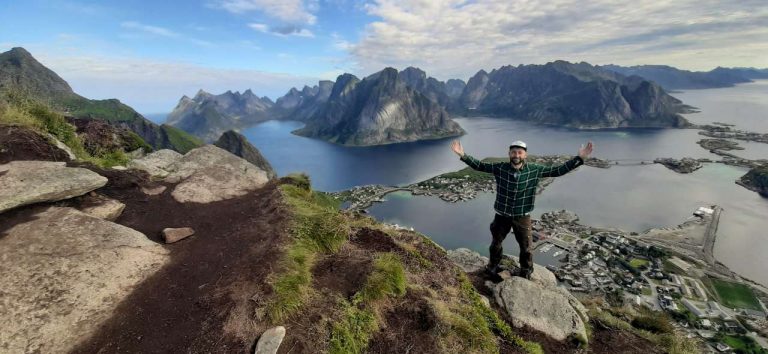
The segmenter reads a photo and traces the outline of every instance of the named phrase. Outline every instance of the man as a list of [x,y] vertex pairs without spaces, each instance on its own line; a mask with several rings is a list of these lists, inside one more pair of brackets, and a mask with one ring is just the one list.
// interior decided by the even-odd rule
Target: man
[[545,166],[526,162],[527,152],[527,144],[522,141],[515,141],[509,147],[509,156],[510,162],[484,163],[464,153],[463,148],[458,140],[454,140],[451,145],[452,151],[461,157],[461,161],[476,170],[493,174],[497,185],[497,193],[494,207],[496,214],[490,226],[492,241],[490,248],[490,260],[485,270],[486,275],[493,280],[500,281],[499,266],[502,256],[502,243],[511,228],[514,233],[520,249],[520,263],[521,269],[515,275],[530,279],[533,269],[533,259],[531,247],[531,221],[530,214],[533,209],[537,186],[541,177],[559,177],[573,170],[584,163],[585,159],[592,153],[593,145],[591,141],[579,149],[578,155],[561,165],[557,166]]

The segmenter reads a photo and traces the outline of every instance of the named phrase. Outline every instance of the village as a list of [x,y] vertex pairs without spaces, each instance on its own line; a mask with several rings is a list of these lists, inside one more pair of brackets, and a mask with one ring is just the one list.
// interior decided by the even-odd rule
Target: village
[[[741,278],[713,259],[712,250],[720,210],[718,206],[703,206],[693,211],[691,218],[677,226],[651,230],[641,233],[592,227],[578,223],[578,215],[566,211],[548,212],[532,223],[535,254],[549,253],[556,261],[546,265],[556,276],[560,284],[574,294],[589,296],[600,295],[616,306],[638,306],[665,312],[673,319],[677,328],[708,343],[712,353],[734,352],[736,348],[752,345],[768,348],[768,325],[765,288]],[[371,203],[384,201],[383,196],[394,191],[408,191],[415,195],[436,196],[447,202],[468,201],[481,192],[494,192],[495,185],[492,179],[458,171],[404,187],[391,187],[379,185],[360,186],[347,191],[331,194],[345,202],[345,209],[366,213]],[[539,187],[541,191],[553,179],[544,179]]]
[[[545,212],[533,225],[533,233],[535,254],[550,253],[560,257],[558,263],[546,265],[557,277],[560,284],[575,294],[602,295],[614,306],[643,306],[656,311],[664,311],[673,319],[678,329],[700,338],[710,345],[711,352],[731,352],[746,341],[768,349],[768,324],[766,320],[765,293],[753,289],[753,285],[732,273],[725,273],[722,264],[712,268],[703,256],[691,257],[655,243],[653,239],[659,238],[659,229],[648,233],[628,233],[620,230],[595,228],[578,223],[578,216],[567,211]],[[682,225],[682,231],[703,232],[715,221],[716,206],[705,206],[694,211],[693,218]],[[668,228],[679,232],[680,228]]]

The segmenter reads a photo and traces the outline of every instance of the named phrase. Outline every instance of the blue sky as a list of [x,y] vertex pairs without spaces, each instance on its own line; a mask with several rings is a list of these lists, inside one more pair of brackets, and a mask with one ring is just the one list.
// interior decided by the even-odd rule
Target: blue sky
[[294,86],[311,85],[320,79],[332,79],[346,71],[362,77],[389,65],[401,69],[409,65],[418,66],[439,79],[460,78],[465,80],[480,69],[489,70],[503,65],[534,64],[560,59],[601,64],[666,64],[692,70],[709,70],[719,65],[768,67],[768,8],[763,0],[721,1],[712,2],[687,0],[643,2],[631,1],[511,0],[281,0],[121,1],[32,0],[0,2],[0,52],[20,45],[69,82],[76,92],[90,98],[118,98],[144,113],[169,112],[182,95],[193,95],[199,88],[214,93],[251,88],[255,93],[275,99]]

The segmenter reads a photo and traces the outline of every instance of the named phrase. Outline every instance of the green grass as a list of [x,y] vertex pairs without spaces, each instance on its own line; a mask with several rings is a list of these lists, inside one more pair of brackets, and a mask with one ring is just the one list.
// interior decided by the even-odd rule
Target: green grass
[[666,353],[673,354],[696,354],[701,353],[698,342],[693,339],[687,338],[685,335],[676,333],[657,334],[641,329],[635,328],[628,322],[615,316],[608,310],[597,311],[591,308],[589,315],[592,320],[600,323],[608,327],[635,334],[652,342],[664,348]]
[[[47,105],[19,94],[6,92],[1,99],[4,103],[0,109],[0,123],[10,125],[23,126],[43,134],[50,134],[69,148],[78,159],[89,162],[102,167],[107,168],[119,165],[124,165],[130,160],[123,150],[98,151],[91,154],[86,151],[82,141],[77,134],[74,126],[68,123],[63,115],[54,111]],[[151,148],[137,135],[133,134],[131,146],[136,148],[145,146]]]
[[[469,307],[462,311],[467,318],[474,326],[487,329],[498,334],[503,338],[511,342],[525,351],[530,354],[540,354],[544,351],[538,343],[526,341],[521,337],[513,332],[512,328],[503,320],[499,316],[495,311],[487,307],[481,299],[481,295],[476,291],[469,280],[462,271],[458,275],[460,286],[461,295],[469,301]],[[476,343],[486,343],[488,341],[471,337],[473,332],[458,332],[468,337],[463,338]],[[483,329],[480,334],[487,336],[487,333]],[[498,348],[495,350],[490,350],[490,352],[497,352]]]
[[388,298],[404,296],[406,292],[406,283],[404,266],[399,256],[393,253],[382,253],[377,256],[374,262],[373,270],[367,279],[366,283],[360,291],[354,295],[351,303],[342,300],[344,310],[342,319],[333,325],[330,341],[330,354],[362,353],[367,347],[369,340],[379,328],[379,321],[373,309],[376,302]]
[[160,126],[161,131],[168,137],[168,140],[175,150],[182,154],[184,154],[193,149],[204,145],[204,142],[200,139],[189,134],[177,128],[164,124]]
[[630,266],[637,269],[643,266],[647,266],[650,262],[647,260],[638,258],[634,258],[630,260]]
[[383,253],[374,260],[374,268],[361,291],[356,294],[353,300],[353,304],[368,303],[387,297],[399,297],[404,295],[406,290],[405,271],[401,260],[395,253]]
[[715,278],[711,278],[712,284],[723,304],[728,307],[733,308],[749,309],[761,311],[762,310],[752,290],[747,286],[743,284],[725,281]]
[[312,276],[311,271],[315,261],[315,252],[300,241],[291,245],[281,263],[283,270],[279,276],[272,282],[272,286],[274,293],[273,301],[269,302],[267,306],[266,312],[269,318],[274,322],[283,320],[301,308],[310,293]]
[[78,118],[99,119],[109,121],[132,121],[138,118],[140,115],[128,106],[116,99],[96,100],[92,100],[80,97],[73,97],[63,100],[61,104],[71,115]]
[[715,339],[724,343],[729,346],[734,350],[741,353],[748,353],[763,354],[768,353],[768,350],[764,349],[753,339],[749,337],[745,336],[718,335]]
[[271,284],[275,294],[267,306],[267,314],[272,323],[284,320],[299,310],[310,295],[312,277],[311,270],[314,264],[317,253],[335,253],[347,239],[350,231],[346,218],[323,197],[319,197],[307,184],[306,188],[287,184],[280,187],[285,200],[292,210],[291,233],[292,239],[280,264],[282,271],[272,279]]
[[363,353],[367,347],[369,341],[373,334],[379,329],[376,317],[372,310],[368,309],[361,309],[345,303],[344,315],[342,320],[334,324],[331,335],[329,353],[338,354]]

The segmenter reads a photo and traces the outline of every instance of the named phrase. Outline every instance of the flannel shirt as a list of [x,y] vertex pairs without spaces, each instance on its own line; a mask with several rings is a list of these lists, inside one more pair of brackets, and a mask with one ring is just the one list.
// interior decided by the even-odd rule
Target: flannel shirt
[[486,163],[466,154],[460,159],[475,170],[483,172],[492,173],[496,181],[497,191],[494,208],[497,213],[504,216],[513,217],[528,215],[533,210],[537,186],[541,177],[559,177],[573,170],[584,163],[581,157],[577,156],[559,166],[547,166],[525,162],[519,170],[514,169],[511,162]]

